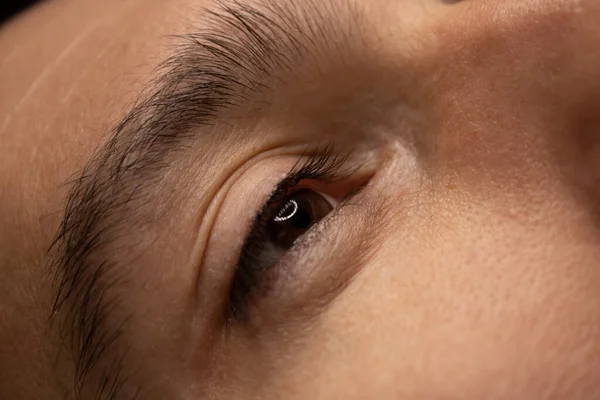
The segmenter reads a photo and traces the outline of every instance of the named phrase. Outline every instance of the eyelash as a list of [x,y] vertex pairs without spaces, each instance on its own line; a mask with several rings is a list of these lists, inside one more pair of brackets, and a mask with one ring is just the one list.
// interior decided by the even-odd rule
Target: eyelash
[[330,145],[324,149],[315,152],[306,159],[303,164],[297,163],[286,176],[278,184],[261,210],[254,219],[250,232],[245,241],[239,258],[229,292],[228,305],[228,314],[230,319],[241,319],[245,317],[251,295],[260,284],[265,273],[276,265],[261,266],[257,259],[264,247],[267,224],[286,197],[294,193],[294,189],[300,182],[308,180],[330,183],[338,182],[353,175],[358,168],[345,168],[346,162],[351,153],[342,154],[337,152]]

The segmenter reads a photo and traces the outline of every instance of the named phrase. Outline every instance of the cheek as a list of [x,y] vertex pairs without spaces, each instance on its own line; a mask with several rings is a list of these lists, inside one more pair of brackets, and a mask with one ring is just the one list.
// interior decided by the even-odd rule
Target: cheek
[[600,315],[599,275],[595,272],[599,255],[593,246],[555,234],[544,225],[537,228],[482,212],[471,213],[469,218],[412,231],[390,233],[353,282],[332,304],[300,340],[280,349],[273,385],[265,386],[265,399],[276,393],[296,393],[298,398],[377,398],[386,399],[413,398],[436,399],[461,394],[461,398],[530,398],[544,394],[554,398],[592,398],[600,389],[600,345],[598,338]]

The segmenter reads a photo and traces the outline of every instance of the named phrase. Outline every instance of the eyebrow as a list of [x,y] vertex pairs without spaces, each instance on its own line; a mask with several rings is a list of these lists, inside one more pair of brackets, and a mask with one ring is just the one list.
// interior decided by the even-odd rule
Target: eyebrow
[[[272,89],[283,71],[292,71],[301,64],[339,47],[335,41],[345,38],[339,26],[339,10],[333,5],[308,1],[283,3],[270,0],[252,6],[236,2],[221,2],[202,17],[203,29],[199,32],[177,36],[178,43],[171,56],[158,66],[157,76],[140,97],[136,104],[114,128],[107,142],[93,155],[73,182],[67,197],[63,217],[51,248],[51,270],[55,277],[56,292],[51,319],[57,321],[63,342],[72,353],[75,365],[75,391],[80,394],[84,384],[121,335],[127,318],[110,330],[107,323],[120,300],[110,289],[127,279],[124,270],[106,251],[107,247],[134,223],[138,214],[131,204],[146,195],[144,189],[159,182],[173,157],[186,150],[198,135],[203,135],[222,118],[224,113],[250,103],[253,97]],[[121,370],[128,349],[123,349],[119,354],[113,353],[110,360],[102,363],[109,366],[98,372],[98,395],[112,400],[123,385]],[[340,8],[349,9],[349,3]]]

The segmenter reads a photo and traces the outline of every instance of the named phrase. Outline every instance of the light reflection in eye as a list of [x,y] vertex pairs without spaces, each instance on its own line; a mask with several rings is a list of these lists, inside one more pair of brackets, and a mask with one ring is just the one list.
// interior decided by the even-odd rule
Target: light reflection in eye
[[[281,210],[280,212],[274,219],[275,222],[282,222],[288,220],[294,216],[298,210],[299,206],[295,200],[290,200]],[[290,207],[293,207],[293,209],[288,215],[280,216],[283,214],[287,212]]]

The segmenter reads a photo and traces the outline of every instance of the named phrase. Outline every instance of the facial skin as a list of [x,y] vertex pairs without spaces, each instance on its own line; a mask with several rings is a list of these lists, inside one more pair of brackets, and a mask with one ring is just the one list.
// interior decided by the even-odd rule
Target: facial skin
[[[174,109],[166,95],[199,94],[195,62],[215,68],[215,58],[199,57],[201,45],[219,30],[207,10],[247,17],[241,4],[229,11],[207,0],[105,1],[48,1],[5,25],[0,32],[0,342],[0,398],[165,399],[594,399],[600,396],[600,32],[600,3],[594,0],[442,0],[276,2],[285,15],[272,16],[273,3],[251,3],[291,35],[248,63],[254,69],[226,71],[247,86],[227,83],[236,93],[230,106],[212,108],[194,96],[186,118],[167,119],[161,112]],[[352,176],[335,183],[309,179],[299,184],[327,195],[337,203],[356,191],[350,200],[317,225],[270,272],[263,289],[254,291],[243,319],[229,316],[228,299],[242,248],[257,214],[282,176],[324,143],[349,156],[344,165],[354,167]],[[139,132],[142,126],[160,126],[158,139],[149,144]],[[162,60],[186,53],[192,65],[179,70],[176,57],[156,71]],[[245,35],[239,24],[221,28],[224,37],[238,39]],[[165,89],[177,71],[186,76],[182,84]],[[207,121],[194,115],[203,110],[215,111]],[[147,101],[156,91],[165,108]],[[199,43],[172,36],[192,33]],[[158,148],[173,150],[157,161]],[[90,209],[103,211],[90,220]]]

